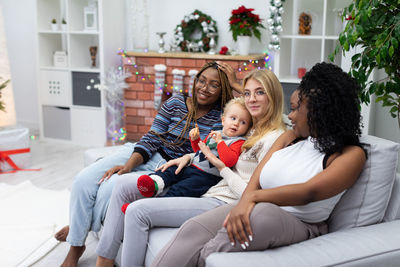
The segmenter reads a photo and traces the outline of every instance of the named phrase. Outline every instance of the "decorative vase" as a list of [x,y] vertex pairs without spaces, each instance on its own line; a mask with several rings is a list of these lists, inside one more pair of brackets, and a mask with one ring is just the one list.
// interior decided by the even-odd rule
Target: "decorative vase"
[[207,34],[207,37],[211,38],[210,39],[209,45],[210,49],[209,48],[208,54],[214,55],[215,53],[216,55],[216,50],[215,50],[217,43],[216,45],[215,37],[219,36],[218,35],[217,33],[211,32]]
[[238,53],[241,55],[247,55],[249,54],[250,46],[250,36],[238,36],[237,39],[237,43]]
[[165,53],[166,51],[164,47],[165,43],[165,42],[163,38],[163,36],[167,33],[165,32],[158,32],[155,34],[159,35],[159,40],[158,45],[159,43],[159,48],[158,53]]

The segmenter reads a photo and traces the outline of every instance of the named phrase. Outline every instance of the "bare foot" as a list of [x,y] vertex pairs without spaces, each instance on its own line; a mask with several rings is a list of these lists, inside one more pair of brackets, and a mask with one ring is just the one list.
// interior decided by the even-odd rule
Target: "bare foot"
[[69,225],[65,226],[54,235],[54,236],[58,241],[65,242],[68,234],[69,232],[69,226],[67,226]]
[[114,260],[106,258],[99,256],[98,255],[96,263],[96,267],[113,267],[114,265]]
[[82,255],[85,250],[86,247],[84,246],[71,246],[69,251],[64,261],[61,266],[62,267],[77,267],[77,266],[79,259]]

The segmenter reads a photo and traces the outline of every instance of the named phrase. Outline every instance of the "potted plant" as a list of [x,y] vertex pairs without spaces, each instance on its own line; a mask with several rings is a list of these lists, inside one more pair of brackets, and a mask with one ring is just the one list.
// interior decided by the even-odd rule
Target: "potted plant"
[[[352,63],[350,73],[361,87],[360,98],[361,102],[369,104],[371,95],[376,94],[376,102],[382,102],[382,106],[386,106],[390,108],[390,113],[393,118],[397,117],[400,128],[400,49],[399,45],[400,27],[400,7],[397,0],[375,1],[367,1],[355,0],[349,6],[345,8],[342,16],[342,20],[347,20],[347,24],[339,36],[339,42],[334,52],[330,57],[331,62],[342,47],[344,53],[357,46],[363,48],[362,52],[354,54],[351,59]],[[386,77],[377,81],[373,81],[368,79],[374,69],[383,70]]]
[[3,101],[1,100],[2,96],[1,90],[6,87],[10,80],[6,80],[6,81],[0,84],[0,111],[6,112],[5,111],[5,105]]
[[63,31],[67,31],[67,23],[65,19],[63,17],[61,24],[61,30]]
[[243,5],[236,9],[232,10],[230,20],[229,18],[230,29],[234,41],[238,41],[238,46],[239,54],[243,55],[247,55],[249,51],[250,43],[250,37],[254,35],[260,42],[261,36],[260,28],[265,28],[261,23],[259,16],[253,13],[254,9],[251,8],[247,8]]
[[57,22],[55,18],[54,17],[51,21],[51,28],[53,31],[57,31],[58,30],[58,26]]

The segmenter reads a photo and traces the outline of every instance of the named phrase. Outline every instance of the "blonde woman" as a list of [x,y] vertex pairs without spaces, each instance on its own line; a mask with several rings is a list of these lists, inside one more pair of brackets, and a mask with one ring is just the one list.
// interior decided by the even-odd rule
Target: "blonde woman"
[[[142,199],[128,206],[124,219],[121,207],[124,203],[136,200],[139,194],[134,181],[130,185],[126,183],[117,184],[112,194],[105,224],[107,226],[108,220],[113,221],[113,236],[102,240],[97,249],[98,256],[97,266],[113,266],[114,259],[117,254],[122,238],[124,243],[122,250],[122,266],[143,266],[144,262],[148,236],[148,230],[152,227],[178,227],[188,219],[209,210],[227,203],[231,203],[239,199],[245,189],[252,174],[258,164],[267,152],[273,143],[284,131],[284,125],[282,121],[283,103],[283,93],[282,88],[276,76],[270,70],[257,70],[248,74],[243,81],[244,89],[245,105],[252,117],[253,125],[247,140],[242,147],[242,152],[234,168],[220,167],[225,164],[214,156],[210,156],[208,160],[220,169],[221,181],[210,189],[200,198],[181,197],[153,198]],[[180,158],[170,161],[161,167],[163,169],[175,165],[177,166],[177,173],[190,162],[192,156],[186,155]],[[220,63],[222,69],[230,67]],[[204,150],[205,144],[200,143],[199,146]],[[117,217],[121,218],[118,223],[114,222]],[[132,181],[138,179],[133,177]]]

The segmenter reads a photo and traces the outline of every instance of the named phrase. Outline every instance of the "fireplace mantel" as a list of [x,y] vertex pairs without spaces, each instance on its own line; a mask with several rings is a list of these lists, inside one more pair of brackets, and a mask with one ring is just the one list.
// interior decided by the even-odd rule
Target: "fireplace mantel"
[[126,57],[147,57],[170,58],[174,58],[195,59],[218,60],[227,61],[225,60],[232,61],[236,61],[261,60],[266,56],[263,54],[253,54],[245,56],[239,55],[225,55],[215,54],[213,55],[205,53],[200,53],[178,52],[174,52],[160,53],[152,51],[148,52],[139,52],[129,51],[124,53]]

